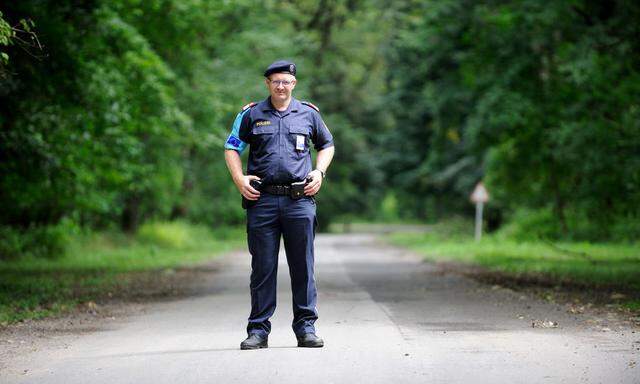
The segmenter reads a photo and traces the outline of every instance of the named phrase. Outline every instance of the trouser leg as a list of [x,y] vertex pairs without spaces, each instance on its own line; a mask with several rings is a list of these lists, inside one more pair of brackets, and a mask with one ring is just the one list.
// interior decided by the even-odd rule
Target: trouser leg
[[252,256],[251,265],[252,269],[250,280],[251,302],[251,311],[248,321],[247,330],[248,334],[257,333],[266,336],[271,332],[271,324],[269,319],[274,313],[276,306],[277,276],[278,257],[281,232],[278,216],[277,201],[274,197],[263,194],[257,204],[247,210],[247,229],[249,250]]
[[318,317],[316,306],[317,296],[316,283],[314,273],[314,240],[317,223],[315,202],[310,198],[303,198],[299,200],[288,199],[288,206],[282,219],[282,226],[284,242],[291,280],[291,285],[293,300],[293,318],[292,327],[295,334],[299,336],[309,332],[316,333],[314,324]]

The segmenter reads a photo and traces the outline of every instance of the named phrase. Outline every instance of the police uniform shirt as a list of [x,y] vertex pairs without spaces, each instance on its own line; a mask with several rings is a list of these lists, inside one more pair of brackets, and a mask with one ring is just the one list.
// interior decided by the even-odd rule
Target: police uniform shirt
[[246,174],[259,176],[265,184],[287,184],[304,180],[312,169],[310,149],[310,143],[318,151],[333,145],[333,137],[324,123],[317,108],[309,103],[299,101],[293,97],[286,111],[275,110],[269,97],[257,104],[247,107],[237,115],[232,127],[232,131],[225,144],[225,148],[235,150],[242,153],[248,144],[250,148]]

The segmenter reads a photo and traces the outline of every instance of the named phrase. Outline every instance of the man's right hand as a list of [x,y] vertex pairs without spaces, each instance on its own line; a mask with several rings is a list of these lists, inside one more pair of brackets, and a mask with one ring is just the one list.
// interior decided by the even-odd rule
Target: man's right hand
[[240,192],[246,199],[254,201],[259,199],[260,192],[253,188],[250,184],[250,180],[260,180],[259,176],[251,175],[243,175],[242,178],[236,185]]

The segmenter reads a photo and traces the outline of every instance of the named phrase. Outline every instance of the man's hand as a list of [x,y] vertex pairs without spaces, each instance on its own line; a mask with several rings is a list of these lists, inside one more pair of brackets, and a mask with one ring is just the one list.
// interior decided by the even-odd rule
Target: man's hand
[[241,179],[236,182],[236,185],[240,192],[242,196],[249,200],[254,200],[252,201],[258,200],[259,196],[260,196],[260,192],[253,188],[250,184],[250,180],[259,180],[260,178],[254,175],[243,175]]
[[323,180],[322,173],[317,169],[310,172],[307,176],[312,178],[311,182],[305,186],[304,191],[305,195],[310,196],[317,194],[320,189]]

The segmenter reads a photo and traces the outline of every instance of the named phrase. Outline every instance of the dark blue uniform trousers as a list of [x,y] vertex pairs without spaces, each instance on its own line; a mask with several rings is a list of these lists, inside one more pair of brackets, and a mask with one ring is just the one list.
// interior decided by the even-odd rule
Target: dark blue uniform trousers
[[314,272],[314,238],[317,225],[315,199],[306,196],[298,200],[293,200],[289,196],[273,195],[262,192],[260,198],[247,209],[247,223],[248,245],[252,258],[251,264],[252,270],[250,279],[251,309],[247,329],[248,334],[257,333],[266,336],[272,331],[269,319],[276,309],[277,274],[280,239],[282,234],[289,270],[293,300],[293,317],[292,328],[297,337],[307,333],[315,333],[314,324],[318,316],[316,307],[317,293]]

